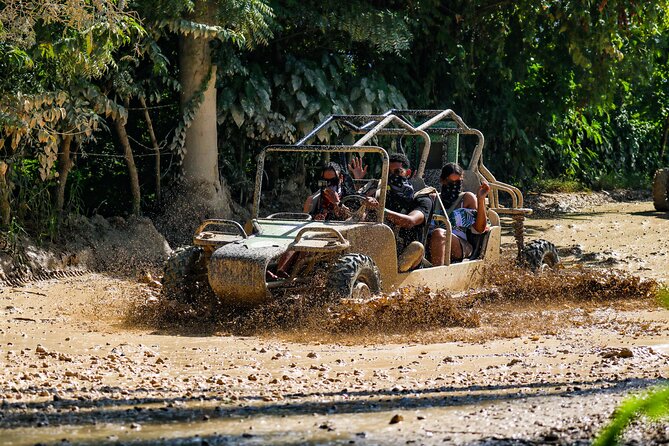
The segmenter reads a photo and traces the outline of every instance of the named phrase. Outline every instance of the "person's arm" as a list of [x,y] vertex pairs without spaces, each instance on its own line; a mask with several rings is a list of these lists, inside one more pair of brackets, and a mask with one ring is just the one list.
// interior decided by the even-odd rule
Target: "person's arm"
[[401,228],[410,228],[423,223],[425,219],[424,213],[417,209],[412,210],[409,214],[404,214],[385,209],[385,217],[392,223]]
[[485,199],[490,189],[489,183],[483,181],[477,193],[477,211],[476,220],[473,226],[473,228],[476,232],[480,234],[484,232],[486,228],[487,224],[487,214],[486,210]]
[[315,196],[311,195],[307,197],[303,206],[303,212],[306,213],[310,213],[312,206],[313,201]]
[[[410,228],[423,222],[425,218],[424,214],[420,210],[416,209],[410,212],[408,215],[392,211],[386,208],[385,211],[385,218],[392,223],[402,228]],[[374,197],[366,197],[366,206],[371,209],[376,209],[379,207],[379,203]]]

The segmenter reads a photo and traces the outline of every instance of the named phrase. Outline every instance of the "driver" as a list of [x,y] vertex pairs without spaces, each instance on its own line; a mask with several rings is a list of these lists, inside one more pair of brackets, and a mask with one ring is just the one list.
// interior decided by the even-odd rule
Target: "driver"
[[[303,208],[303,212],[308,213],[316,220],[345,220],[351,217],[352,213],[350,209],[341,202],[344,197],[355,194],[355,190],[348,186],[340,164],[333,162],[329,162],[321,168],[320,182],[321,186],[319,193],[311,195],[306,199]],[[289,271],[297,259],[298,253],[294,251],[287,251],[278,260],[276,273],[267,270],[267,280],[273,280],[290,277]],[[367,166],[363,167],[360,157],[353,159],[349,165],[349,169],[356,179],[361,178],[367,172]]]
[[320,180],[321,187],[319,193],[308,196],[304,204],[303,211],[312,215],[314,220],[344,220],[350,217],[351,211],[341,201],[344,197],[353,193],[346,185],[341,166],[334,162],[330,162],[322,166]]

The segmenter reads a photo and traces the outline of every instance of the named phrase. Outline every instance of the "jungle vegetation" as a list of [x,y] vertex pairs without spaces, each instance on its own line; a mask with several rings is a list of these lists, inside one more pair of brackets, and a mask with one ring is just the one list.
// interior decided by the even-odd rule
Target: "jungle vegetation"
[[[349,0],[5,0],[0,3],[0,225],[5,231],[19,228],[37,236],[55,237],[61,220],[71,214],[158,215],[165,209],[165,191],[173,190],[183,198],[202,197],[223,215],[249,204],[257,153],[268,143],[292,143],[328,114],[382,112],[390,108],[451,108],[486,135],[485,161],[499,179],[528,188],[547,178],[574,181],[589,187],[650,184],[649,177],[658,166],[669,165],[669,1],[617,0],[518,0]],[[323,132],[318,138],[326,143],[332,135]]]

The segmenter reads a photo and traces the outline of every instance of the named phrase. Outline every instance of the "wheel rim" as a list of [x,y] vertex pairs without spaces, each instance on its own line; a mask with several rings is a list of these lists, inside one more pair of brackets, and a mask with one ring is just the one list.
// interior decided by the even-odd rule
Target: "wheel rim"
[[363,282],[356,282],[353,288],[352,293],[352,297],[356,299],[360,299],[371,298],[372,294],[371,290],[367,284]]
[[553,269],[555,267],[556,263],[555,259],[552,256],[548,255],[544,255],[542,258],[540,267],[539,268],[539,272],[543,273],[544,271]]

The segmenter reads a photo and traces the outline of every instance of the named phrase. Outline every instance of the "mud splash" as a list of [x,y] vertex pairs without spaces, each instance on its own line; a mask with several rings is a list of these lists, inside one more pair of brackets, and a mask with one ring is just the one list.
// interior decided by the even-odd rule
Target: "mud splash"
[[[514,337],[533,332],[546,333],[547,327],[566,329],[577,324],[582,317],[574,317],[573,311],[584,313],[587,318],[588,311],[603,306],[631,304],[634,308],[655,306],[659,284],[621,271],[580,268],[565,269],[535,274],[513,266],[506,265],[489,268],[485,288],[455,295],[445,292],[435,292],[427,288],[407,288],[362,301],[346,300],[336,303],[314,303],[313,297],[319,293],[284,296],[267,305],[251,309],[239,309],[222,307],[212,295],[203,295],[192,305],[161,299],[156,292],[147,299],[133,303],[125,318],[128,327],[149,328],[167,333],[257,336],[278,336],[286,339],[308,341],[331,341],[361,343],[385,341],[394,335],[418,337],[430,342],[458,339],[476,340]],[[578,309],[572,308],[569,303],[578,304]]]
[[525,269],[511,266],[496,268],[491,268],[488,275],[487,285],[491,289],[483,294],[482,299],[490,301],[496,300],[506,302],[537,302],[552,303],[569,302],[600,303],[640,299],[644,300],[653,298],[657,296],[659,285],[655,280],[642,278],[620,270],[610,269],[597,269],[578,267],[546,271],[540,274],[535,274]]

